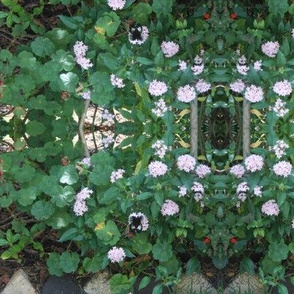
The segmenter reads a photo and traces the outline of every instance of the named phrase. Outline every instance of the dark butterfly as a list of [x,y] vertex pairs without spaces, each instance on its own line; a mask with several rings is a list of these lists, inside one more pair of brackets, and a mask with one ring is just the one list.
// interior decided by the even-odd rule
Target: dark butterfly
[[143,41],[142,30],[143,32],[142,26],[138,25],[140,24],[135,24],[130,27],[129,34],[129,40],[132,41]]
[[141,231],[142,229],[142,222],[141,224],[143,217],[144,216],[131,216],[130,219],[130,230],[134,232]]

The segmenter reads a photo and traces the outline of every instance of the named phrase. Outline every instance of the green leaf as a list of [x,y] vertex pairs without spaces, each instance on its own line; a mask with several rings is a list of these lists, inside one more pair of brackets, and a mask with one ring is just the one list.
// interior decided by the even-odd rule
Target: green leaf
[[52,60],[57,63],[60,67],[60,70],[71,71],[75,65],[75,61],[72,55],[69,55],[66,51],[62,50],[58,50],[55,54],[52,55]]
[[61,183],[71,185],[75,183],[79,180],[79,176],[76,170],[75,166],[71,165],[67,165],[69,166],[62,167],[59,172],[60,180]]
[[149,276],[145,276],[141,281],[139,285],[139,290],[140,290],[146,287],[150,282],[150,278]]
[[78,27],[78,23],[73,17],[69,17],[64,15],[59,15],[59,17],[63,24],[67,27],[73,30],[77,29]]
[[145,57],[137,57],[136,60],[140,63],[144,65],[151,65],[153,64],[153,60],[151,60]]
[[140,25],[147,24],[148,22],[148,17],[152,12],[152,7],[147,3],[140,2],[134,7],[132,16],[135,22],[142,24]]
[[159,262],[164,262],[171,258],[173,253],[172,250],[172,245],[167,242],[163,242],[163,243],[158,240],[157,240],[156,244],[153,246],[152,251],[154,259],[161,261]]
[[27,124],[26,125],[26,131],[29,135],[33,136],[37,136],[43,133],[46,129],[46,127],[40,122],[35,121],[31,121]]
[[100,63],[104,65],[111,70],[114,71],[118,70],[120,66],[117,60],[117,57],[112,54],[108,52],[104,53],[101,53],[99,54],[97,59],[98,63]]
[[64,207],[65,206],[69,203],[72,202],[76,193],[74,189],[70,186],[66,186],[64,187],[58,186],[59,188],[57,192],[58,193],[53,193],[51,194],[52,200],[53,203],[57,205],[56,206],[60,207]]
[[194,257],[192,257],[188,262],[186,266],[186,271],[187,275],[191,275],[194,272],[199,272],[201,268],[200,262],[198,258]]
[[37,197],[36,189],[33,187],[29,187],[31,188],[24,188],[18,191],[17,196],[18,196],[17,201],[23,206],[27,206],[32,204]]
[[244,257],[241,262],[240,267],[240,271],[243,272],[247,272],[252,275],[254,274],[255,270],[254,262],[249,258],[248,257]]
[[116,13],[112,11],[113,12],[105,13],[104,13],[102,17],[98,18],[95,27],[103,30],[106,32],[107,36],[114,36],[121,22],[120,19]]
[[171,0],[154,0],[152,6],[153,11],[156,13],[158,17],[162,14],[162,15],[166,16],[168,14],[172,12],[172,7],[173,1]]
[[54,206],[49,202],[47,202],[44,200],[39,200],[32,205],[31,212],[34,217],[38,220],[45,220],[50,218],[54,212],[55,210]]
[[280,262],[283,260],[287,259],[288,254],[289,250],[287,245],[282,240],[279,244],[277,241],[274,241],[273,243],[269,245],[269,248],[268,255],[273,261]]
[[115,274],[109,281],[111,292],[115,294],[126,293],[131,289],[132,283],[131,283],[126,275],[119,274]]
[[163,290],[163,285],[161,284],[159,284],[155,286],[152,292],[152,294],[161,294]]
[[284,14],[287,12],[289,7],[288,2],[287,0],[278,0],[280,1],[274,0],[269,0],[268,3],[270,13],[271,13],[276,16],[279,15],[280,15],[281,18],[283,18]]
[[52,275],[58,276],[62,276],[63,272],[62,268],[60,266],[60,255],[58,253],[54,253],[54,252],[49,254],[49,258],[47,260],[47,264],[49,273]]
[[147,234],[142,232],[142,233],[135,235],[132,239],[132,249],[138,253],[139,254],[148,254],[152,249],[152,245],[148,240],[148,236]]
[[105,226],[103,226],[95,231],[97,236],[100,240],[102,240],[105,245],[115,245],[118,241],[119,240],[121,235],[114,221],[111,220],[107,221],[107,222]]
[[71,273],[75,271],[78,267],[78,266],[80,259],[79,254],[75,252],[71,252],[65,251],[67,252],[63,252],[60,257],[60,263],[59,263],[62,270],[66,273]]
[[279,283],[277,286],[279,293],[280,294],[288,294],[289,293],[287,287],[284,285]]
[[148,199],[152,197],[154,195],[150,192],[144,192],[140,194],[136,197],[137,198],[135,199],[140,201]]
[[288,246],[289,249],[291,253],[294,253],[294,242],[291,242]]
[[54,51],[55,47],[53,43],[50,40],[50,39],[43,37],[38,37],[31,43],[31,47],[34,54],[40,57],[43,57],[51,55]]
[[118,199],[119,195],[119,190],[118,188],[114,186],[115,187],[110,187],[103,195],[99,201],[100,204],[107,204],[107,205]]
[[75,73],[69,72],[68,73],[60,74],[60,78],[59,82],[62,90],[70,92],[75,92],[76,87],[79,81],[79,78]]

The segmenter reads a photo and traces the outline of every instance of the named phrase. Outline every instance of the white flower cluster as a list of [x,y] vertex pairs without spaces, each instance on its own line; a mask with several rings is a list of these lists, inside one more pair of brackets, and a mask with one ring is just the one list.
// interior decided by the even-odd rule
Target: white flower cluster
[[278,117],[282,117],[286,115],[289,111],[289,110],[290,109],[286,108],[286,104],[287,103],[283,102],[279,97],[275,103],[274,107],[270,107],[270,111],[272,109],[276,114]]
[[285,150],[290,147],[289,146],[286,142],[282,140],[278,140],[274,146],[273,145],[272,149],[275,153],[275,154],[279,160],[284,154],[285,156]]

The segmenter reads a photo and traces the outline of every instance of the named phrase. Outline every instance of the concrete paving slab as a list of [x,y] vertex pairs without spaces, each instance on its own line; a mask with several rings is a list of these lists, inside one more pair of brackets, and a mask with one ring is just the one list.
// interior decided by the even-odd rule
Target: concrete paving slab
[[2,294],[38,294],[38,293],[32,285],[29,280],[29,278],[27,274],[21,269],[14,273],[12,277],[9,282],[1,293]]

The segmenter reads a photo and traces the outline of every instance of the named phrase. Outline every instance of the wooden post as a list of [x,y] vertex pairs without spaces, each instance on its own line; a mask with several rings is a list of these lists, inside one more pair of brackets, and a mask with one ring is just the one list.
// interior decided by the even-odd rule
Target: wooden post
[[86,100],[84,110],[79,122],[79,135],[82,142],[84,146],[85,157],[90,157],[90,155],[85,138],[84,133],[84,126],[86,115],[90,102],[90,100]]
[[250,102],[243,98],[243,161],[250,153]]
[[191,103],[191,108],[190,106],[191,111],[190,116],[190,140],[191,150],[191,154],[197,161],[198,151],[198,101],[196,97]]

